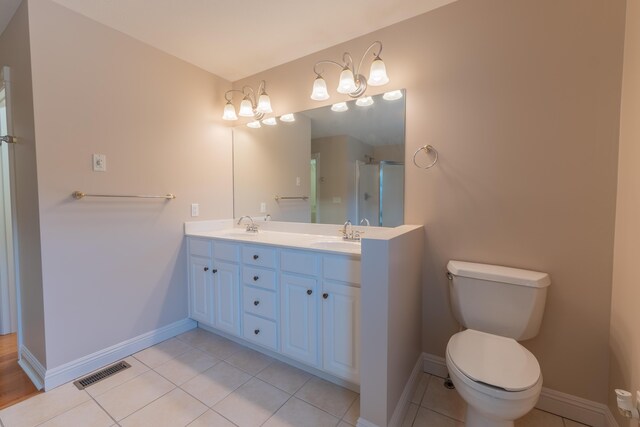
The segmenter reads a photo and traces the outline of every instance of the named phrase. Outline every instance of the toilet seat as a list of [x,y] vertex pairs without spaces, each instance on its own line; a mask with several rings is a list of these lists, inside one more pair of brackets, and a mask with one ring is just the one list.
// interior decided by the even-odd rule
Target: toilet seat
[[534,355],[516,341],[512,339],[470,329],[468,329],[451,337],[447,347],[447,354],[448,358],[462,374],[472,381],[499,388],[509,392],[521,392],[536,386],[541,376],[540,366]]

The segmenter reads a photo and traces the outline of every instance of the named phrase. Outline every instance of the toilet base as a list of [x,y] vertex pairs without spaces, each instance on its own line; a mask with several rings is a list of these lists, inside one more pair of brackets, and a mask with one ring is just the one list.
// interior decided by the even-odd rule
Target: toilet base
[[466,427],[514,427],[514,421],[499,420],[492,418],[488,418],[484,415],[471,406],[467,405],[465,424]]

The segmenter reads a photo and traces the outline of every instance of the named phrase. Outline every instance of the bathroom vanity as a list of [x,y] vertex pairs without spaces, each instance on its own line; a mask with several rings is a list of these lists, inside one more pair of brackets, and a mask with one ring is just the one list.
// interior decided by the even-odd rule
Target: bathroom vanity
[[201,324],[324,372],[353,384],[359,385],[360,337],[360,243],[344,242],[335,237],[268,231],[249,233],[240,228],[201,233],[191,233],[187,239],[189,271],[189,316]]
[[398,425],[404,415],[413,385],[422,370],[421,335],[421,278],[424,231],[421,226],[405,225],[393,228],[367,227],[361,243],[342,240],[338,225],[261,221],[257,233],[248,232],[231,220],[187,222],[185,226],[188,272],[189,316],[202,327],[331,381],[360,392],[360,417],[363,425],[381,426]]

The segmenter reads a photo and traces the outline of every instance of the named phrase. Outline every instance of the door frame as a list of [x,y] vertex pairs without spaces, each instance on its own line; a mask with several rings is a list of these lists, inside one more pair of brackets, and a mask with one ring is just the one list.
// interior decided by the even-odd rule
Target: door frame
[[[3,163],[2,174],[0,178],[0,185],[4,185],[3,198],[1,205],[4,210],[3,214],[4,220],[0,227],[4,229],[5,239],[0,244],[5,246],[8,266],[7,274],[4,278],[0,277],[0,294],[6,297],[0,299],[1,309],[4,314],[7,310],[9,314],[0,316],[0,334],[18,332],[18,350],[22,344],[22,329],[20,295],[18,238],[17,217],[15,202],[16,189],[15,178],[14,144],[3,143],[1,148],[2,152],[0,159]],[[2,66],[0,70],[0,90],[4,89],[5,95],[5,105],[7,124],[7,135],[13,135],[11,95],[11,75],[9,66]]]

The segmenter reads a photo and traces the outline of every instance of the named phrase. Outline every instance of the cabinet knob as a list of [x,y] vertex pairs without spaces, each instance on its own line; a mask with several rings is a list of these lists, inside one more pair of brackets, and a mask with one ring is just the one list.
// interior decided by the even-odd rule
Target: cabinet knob
[[307,290],[307,295],[312,295],[313,291],[310,289]]
[[254,256],[253,254],[253,259],[256,260],[259,258],[259,255],[255,254]]
[[328,293],[323,293],[323,295],[322,295],[324,299],[327,299],[329,295]]
[[254,306],[258,306],[260,303],[260,301],[258,300],[256,300],[253,302]]
[[205,272],[209,270],[209,267],[204,267],[204,270]]
[[254,332],[255,335],[258,335],[260,333],[260,329],[255,329]]
[[255,281],[258,281],[259,280],[259,276],[255,275],[257,276],[253,276],[253,280]]
[[212,272],[213,274],[217,273],[218,270],[217,269],[213,269]]

